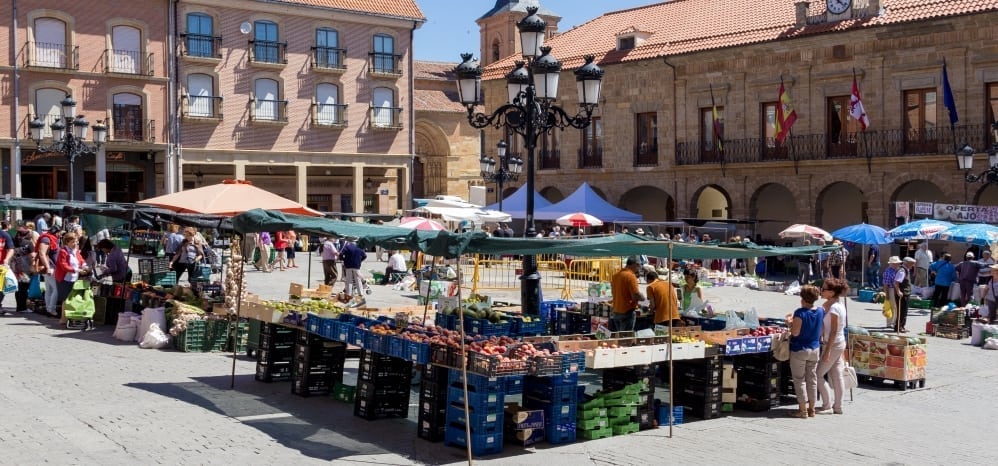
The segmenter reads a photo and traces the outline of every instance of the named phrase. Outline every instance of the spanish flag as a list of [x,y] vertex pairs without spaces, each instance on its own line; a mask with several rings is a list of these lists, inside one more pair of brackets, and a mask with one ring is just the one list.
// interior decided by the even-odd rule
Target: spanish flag
[[776,131],[775,135],[777,143],[781,144],[789,134],[792,126],[796,120],[797,116],[792,104],[791,99],[785,88],[782,79],[779,89],[779,105],[777,106],[776,123]]

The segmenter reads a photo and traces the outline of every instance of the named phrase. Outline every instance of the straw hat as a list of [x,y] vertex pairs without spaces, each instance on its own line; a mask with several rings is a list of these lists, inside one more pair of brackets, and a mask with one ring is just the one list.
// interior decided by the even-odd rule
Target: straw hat
[[914,258],[910,257],[906,257],[902,260],[906,263],[915,263],[916,261]]
[[902,263],[901,259],[897,256],[891,256],[888,260],[888,264],[898,264]]
[[973,252],[968,252],[965,254],[965,258],[972,259],[975,257]]

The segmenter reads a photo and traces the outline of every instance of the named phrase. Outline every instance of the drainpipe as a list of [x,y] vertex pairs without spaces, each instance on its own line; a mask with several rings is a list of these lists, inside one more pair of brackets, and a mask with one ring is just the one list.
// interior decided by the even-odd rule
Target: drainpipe
[[[677,71],[675,66],[668,62],[668,56],[663,58],[663,63],[669,67],[672,71],[673,99],[673,130],[672,132],[674,140],[673,148],[674,158],[675,159],[677,144],[678,124],[678,112],[677,79]],[[678,219],[680,216],[678,209],[679,209],[678,194],[678,183],[674,181],[674,192],[677,198],[676,201],[677,210],[676,214]]]
[[415,150],[414,134],[415,130],[414,86],[414,71],[415,51],[414,32],[419,26],[419,21],[413,21],[409,39],[410,49],[410,59],[408,64],[409,78],[409,126],[408,136],[409,140],[409,157],[407,199],[403,199],[401,204],[404,209],[412,209],[416,208],[413,199],[414,182]]
[[[21,153],[20,140],[17,126],[20,119],[19,94],[20,80],[19,71],[16,54],[17,47],[18,21],[18,13],[17,0],[12,0],[12,17],[11,44],[15,44],[11,49],[13,69],[13,86],[14,102],[12,128],[12,132],[14,141],[11,153],[10,176],[10,188],[9,192],[12,197],[21,197],[22,193],[21,178]],[[14,213],[14,218],[20,218],[21,214],[19,210]]]
[[164,159],[164,189],[166,193],[174,193],[180,189],[179,177],[177,176],[180,159],[180,125],[178,101],[179,83],[179,67],[177,41],[179,18],[178,0],[173,0],[169,5],[167,46],[169,51],[168,56],[168,106],[170,110],[168,116],[168,127],[167,148]]

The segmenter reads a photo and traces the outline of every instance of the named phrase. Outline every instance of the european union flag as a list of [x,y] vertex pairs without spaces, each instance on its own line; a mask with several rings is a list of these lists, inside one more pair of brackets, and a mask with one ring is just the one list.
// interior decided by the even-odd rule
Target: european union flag
[[942,78],[943,82],[944,105],[948,112],[951,128],[959,121],[957,110],[953,93],[949,82],[946,62],[944,61]]

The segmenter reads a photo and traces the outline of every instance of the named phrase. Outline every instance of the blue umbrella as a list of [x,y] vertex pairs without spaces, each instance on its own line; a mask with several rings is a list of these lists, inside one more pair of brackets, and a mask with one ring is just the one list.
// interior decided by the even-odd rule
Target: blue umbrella
[[895,228],[888,231],[888,235],[893,239],[905,238],[908,239],[927,239],[933,237],[937,233],[955,225],[945,221],[930,219],[922,219],[903,224]]
[[982,223],[977,223],[973,224],[964,224],[956,225],[940,232],[934,237],[938,239],[958,242],[971,243],[976,245],[990,247],[991,244],[998,243],[998,227]]
[[832,232],[831,235],[835,238],[843,241],[866,245],[873,245],[888,244],[892,242],[892,239],[888,237],[887,232],[884,228],[877,226],[864,223],[854,225],[841,228]]

